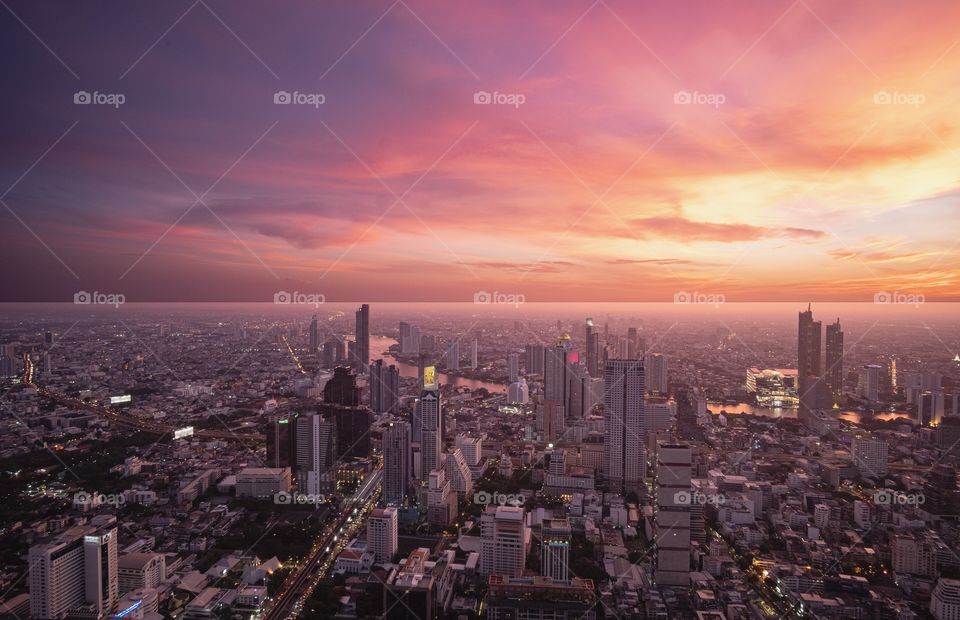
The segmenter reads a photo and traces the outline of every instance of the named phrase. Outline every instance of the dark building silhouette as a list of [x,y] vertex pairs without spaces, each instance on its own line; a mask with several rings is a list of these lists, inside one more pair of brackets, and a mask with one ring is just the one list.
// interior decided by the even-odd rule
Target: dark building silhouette
[[808,310],[799,313],[798,339],[798,377],[821,376],[821,322],[813,320],[812,310],[808,304]]
[[844,336],[839,319],[826,327],[825,354],[825,365],[824,376],[834,403],[839,404],[842,395],[843,383],[843,370]]
[[355,407],[361,405],[361,391],[356,382],[356,375],[352,374],[350,368],[346,367],[337,367],[332,378],[330,378],[324,387],[324,402],[326,403],[351,407]]
[[292,467],[296,466],[296,422],[297,414],[287,416],[268,422],[266,433],[266,446],[267,452],[266,467],[273,468]]

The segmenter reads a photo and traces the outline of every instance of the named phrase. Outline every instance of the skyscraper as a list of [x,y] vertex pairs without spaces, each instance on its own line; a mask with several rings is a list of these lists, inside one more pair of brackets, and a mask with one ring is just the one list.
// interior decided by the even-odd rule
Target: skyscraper
[[460,354],[459,341],[453,341],[449,346],[445,355],[446,368],[450,370],[459,370],[460,366]]
[[805,377],[821,377],[821,321],[814,321],[811,307],[808,304],[808,310],[799,313],[798,336],[798,376],[802,382]]
[[669,392],[668,361],[666,356],[662,354],[647,354],[644,359],[644,365],[647,375],[647,389],[656,394],[662,396],[666,396]]
[[296,463],[296,415],[292,415],[270,420],[267,425],[266,434],[266,446],[267,458],[266,467],[273,468],[294,467]]
[[369,320],[369,304],[362,304],[360,308],[356,311],[356,341],[355,350],[356,362],[363,367],[367,366],[370,361],[370,343]]
[[309,329],[309,353],[316,353],[319,348],[318,319],[316,315],[313,315]]
[[508,354],[508,378],[510,383],[518,382],[519,377],[519,353],[513,352]]
[[435,367],[425,367],[424,373],[423,388],[418,405],[421,429],[422,471],[422,476],[425,481],[432,471],[436,470],[440,465],[442,442],[442,417],[440,389],[436,374]]
[[572,342],[569,335],[565,334],[558,341],[556,345],[545,350],[544,361],[544,401],[552,401],[562,408],[566,417],[570,417],[570,379],[574,376],[572,367],[579,362],[579,354],[572,349]]
[[843,384],[843,371],[844,337],[839,318],[834,324],[829,324],[826,328],[825,353],[825,379],[835,405],[839,403],[842,396]]
[[471,346],[471,368],[478,368],[479,364],[478,355],[478,339],[473,339]]
[[383,475],[383,492],[384,502],[389,505],[403,505],[407,497],[410,488],[412,469],[411,460],[411,432],[410,425],[405,422],[391,422],[383,433],[382,445],[384,462]]
[[329,471],[334,461],[333,446],[334,437],[333,422],[316,413],[299,416],[296,420],[296,463],[298,490],[302,493],[319,495],[331,488],[331,479]]
[[654,526],[656,552],[654,578],[658,585],[688,586],[691,560],[691,538],[690,534],[691,508],[695,496],[691,493],[691,476],[692,454],[691,447],[687,444],[660,441],[657,446],[656,487],[656,508]]
[[599,376],[599,335],[594,330],[593,319],[588,317],[585,323],[585,334],[586,364],[587,372],[593,377]]
[[519,577],[523,575],[526,555],[526,525],[524,508],[512,506],[487,506],[481,517],[481,553],[479,567],[481,575],[502,575],[512,577]]
[[645,433],[643,429],[644,389],[644,366],[642,360],[606,360],[604,372],[604,416],[605,428],[604,451],[604,470],[611,491],[618,492],[636,491],[643,484],[645,476]]
[[398,545],[398,516],[397,509],[393,507],[373,509],[368,517],[366,533],[368,549],[375,555],[375,562],[380,563],[390,562],[397,551]]
[[543,345],[537,344],[533,344],[525,346],[525,370],[526,374],[537,374],[542,375],[544,371],[544,349]]
[[361,391],[356,382],[356,375],[351,372],[350,368],[346,367],[337,367],[334,372],[334,375],[328,380],[323,389],[324,399],[326,403],[352,407],[361,405]]
[[569,557],[571,541],[571,527],[568,519],[543,519],[542,527],[541,574],[558,582],[564,582],[569,580]]
[[398,368],[394,365],[386,365],[382,359],[379,359],[369,366],[369,375],[370,407],[374,413],[395,412],[400,402],[399,392],[400,388],[400,377]]

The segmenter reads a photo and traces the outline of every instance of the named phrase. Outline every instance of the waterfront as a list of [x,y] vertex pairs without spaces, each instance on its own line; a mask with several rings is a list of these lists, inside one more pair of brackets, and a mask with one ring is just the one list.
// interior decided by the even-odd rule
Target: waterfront
[[[724,413],[728,415],[750,414],[759,416],[775,418],[796,418],[798,409],[769,408],[751,405],[747,403],[731,404],[725,404],[717,402],[708,402],[708,409],[713,415]],[[856,424],[860,424],[864,417],[864,412],[852,410],[839,410],[840,419]],[[909,421],[913,418],[908,412],[887,412],[876,413],[873,418],[879,420],[886,420],[902,419]]]
[[[396,365],[402,377],[418,377],[419,371],[418,366],[395,359],[388,351],[390,347],[398,344],[397,340],[384,336],[371,335],[370,342],[371,361],[382,359],[386,362]],[[440,380],[443,385],[468,388],[473,390],[483,388],[492,393],[507,393],[507,384],[496,383],[460,377],[445,373],[439,373]]]

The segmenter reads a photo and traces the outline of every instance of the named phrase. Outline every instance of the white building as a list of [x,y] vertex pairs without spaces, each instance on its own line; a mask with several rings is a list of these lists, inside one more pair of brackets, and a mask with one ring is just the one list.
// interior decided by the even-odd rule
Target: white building
[[888,447],[885,439],[869,434],[861,434],[853,438],[851,450],[854,461],[858,468],[861,476],[876,478],[886,475],[888,470]]
[[529,387],[525,379],[521,378],[520,380],[510,383],[508,387],[508,402],[511,404],[525,404],[529,403]]
[[469,497],[472,493],[473,489],[473,481],[469,466],[466,461],[461,450],[457,447],[452,447],[446,458],[446,478],[450,481],[451,489],[461,498]]
[[542,524],[541,572],[543,576],[552,578],[556,582],[566,582],[569,578],[569,556],[571,540],[571,527],[568,519],[545,519]]
[[392,507],[374,509],[370,514],[367,523],[367,549],[374,554],[375,561],[379,563],[390,562],[397,551],[398,545],[398,516],[397,509]]
[[118,578],[119,594],[123,595],[129,592],[144,589],[156,589],[166,578],[166,560],[163,553],[128,553],[118,557]]
[[936,620],[960,620],[960,580],[943,578],[940,578],[937,583],[932,593],[930,605],[930,612]]
[[469,467],[476,467],[480,462],[482,451],[482,439],[478,437],[473,437],[463,434],[459,434],[456,438],[455,443],[456,447],[460,449]]
[[481,553],[479,570],[482,575],[500,575],[512,577],[522,577],[524,570],[528,537],[524,508],[520,507],[506,506],[487,506],[481,517]]

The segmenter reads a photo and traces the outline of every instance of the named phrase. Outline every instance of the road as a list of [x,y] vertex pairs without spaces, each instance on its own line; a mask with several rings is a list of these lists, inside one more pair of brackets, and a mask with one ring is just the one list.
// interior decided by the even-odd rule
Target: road
[[375,506],[381,490],[382,464],[366,478],[361,488],[352,496],[344,499],[338,517],[329,523],[315,542],[308,557],[304,560],[296,572],[287,577],[280,590],[265,610],[262,620],[282,620],[297,616],[302,609],[305,602],[320,581],[327,576],[337,556],[350,540],[364,524],[366,516]]

